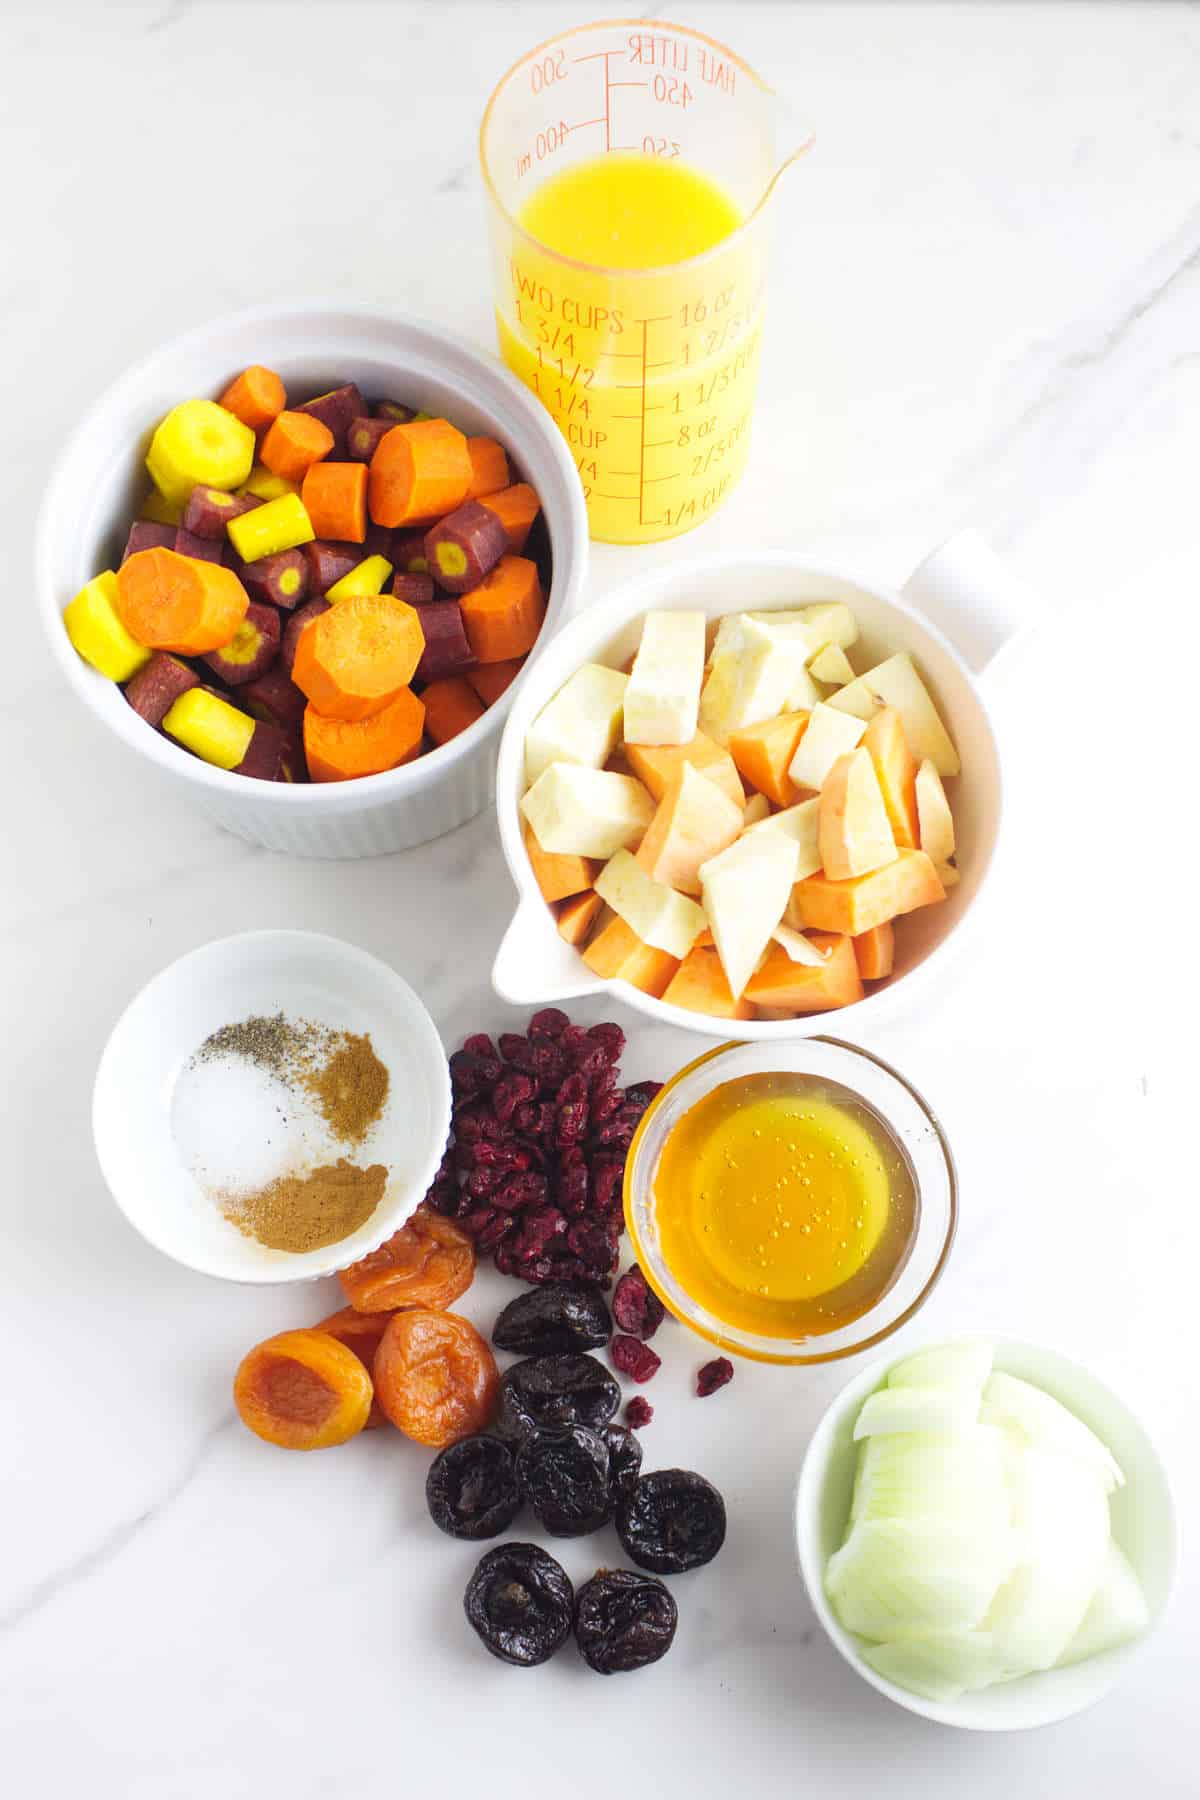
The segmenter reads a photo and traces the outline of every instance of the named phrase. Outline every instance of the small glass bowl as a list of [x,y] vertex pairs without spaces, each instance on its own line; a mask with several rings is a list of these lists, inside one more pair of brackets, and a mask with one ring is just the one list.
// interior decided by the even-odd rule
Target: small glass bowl
[[[728,1043],[684,1066],[664,1087],[644,1114],[631,1146],[624,1176],[624,1212],[637,1259],[649,1284],[674,1316],[719,1348],[754,1360],[786,1364],[818,1364],[851,1356],[879,1344],[912,1318],[928,1297],[945,1267],[957,1227],[958,1185],[952,1154],[939,1120],[919,1093],[885,1062],[860,1048],[826,1036],[785,1042]],[[715,1087],[747,1075],[795,1072],[833,1081],[854,1092],[884,1120],[908,1155],[918,1192],[918,1217],[910,1253],[889,1289],[865,1314],[837,1331],[800,1338],[774,1337],[747,1331],[714,1315],[689,1295],[664,1260],[657,1226],[654,1180],[665,1143],[675,1124]]]

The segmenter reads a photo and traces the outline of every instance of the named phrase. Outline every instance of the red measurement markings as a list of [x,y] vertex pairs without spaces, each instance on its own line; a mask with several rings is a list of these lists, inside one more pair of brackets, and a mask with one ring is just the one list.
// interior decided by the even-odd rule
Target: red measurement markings
[[605,131],[605,152],[611,151],[611,92],[612,84],[609,73],[609,60],[614,55],[621,56],[624,52],[614,51],[603,51],[579,56],[571,59],[577,64],[598,60],[603,63],[604,90],[604,112],[601,118],[591,123],[604,123]]

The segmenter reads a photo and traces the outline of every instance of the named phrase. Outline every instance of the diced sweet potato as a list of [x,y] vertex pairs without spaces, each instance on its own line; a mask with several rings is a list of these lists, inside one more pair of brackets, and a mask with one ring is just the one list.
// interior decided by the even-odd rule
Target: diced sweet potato
[[362,559],[362,550],[318,539],[304,545],[303,553],[309,568],[311,592],[315,595],[323,595],[342,578],[353,570]]
[[361,392],[354,383],[350,383],[325,393],[295,408],[297,412],[311,416],[326,426],[333,436],[332,457],[343,457],[348,432],[353,421],[367,413],[367,408]]
[[547,852],[541,847],[528,821],[523,821],[523,836],[532,871],[544,898],[551,903],[591,889],[602,866],[600,861],[572,854]]
[[507,552],[507,536],[502,520],[477,500],[468,500],[427,531],[425,538],[425,553],[430,573],[441,588],[453,594],[463,594],[478,586]]
[[753,1004],[790,1013],[809,1013],[830,1010],[851,1004],[862,998],[864,993],[852,942],[847,936],[813,933],[810,943],[827,957],[820,967],[794,961],[781,945],[773,949],[747,984],[745,995]]
[[[428,604],[414,604],[424,638],[424,647],[416,672],[416,679],[425,682],[462,674],[474,666],[474,657],[467,639],[459,606],[452,599]],[[405,576],[404,581],[427,581],[429,577]]]
[[139,519],[130,527],[121,559],[122,563],[142,551],[156,548],[174,550],[178,526]]
[[657,882],[687,894],[700,895],[699,866],[737,840],[743,828],[742,809],[714,782],[708,779],[692,764],[683,760],[660,801],[654,817],[636,853],[636,861]]
[[573,896],[563,901],[559,907],[557,918],[557,928],[560,936],[572,946],[581,947],[585,942],[603,907],[602,899],[593,891],[588,891]]
[[311,578],[310,563],[301,549],[290,549],[260,558],[255,561],[241,564],[238,573],[251,599],[291,611],[309,596]]
[[908,745],[899,710],[886,706],[869,722],[861,744],[869,754],[881,789],[888,818],[896,845],[902,849],[916,849],[920,843],[916,794],[917,763]]
[[892,923],[888,921],[854,937],[852,941],[860,974],[864,980],[881,979],[891,974],[894,961],[894,929]]
[[625,756],[631,773],[641,780],[656,800],[661,800],[683,761],[689,762],[704,776],[715,783],[740,806],[744,805],[745,795],[740,776],[729,752],[701,732],[689,744],[680,746],[625,746]]
[[235,494],[211,487],[198,486],[193,488],[185,506],[180,523],[185,530],[197,536],[218,540],[223,544],[226,540],[226,526],[229,520],[238,517],[262,503],[256,496]]
[[270,668],[278,656],[281,638],[281,621],[275,608],[252,601],[229,642],[204,656],[203,660],[221,680],[232,687],[256,680]]
[[831,880],[821,872],[800,881],[793,888],[786,915],[787,922],[799,930],[829,931],[855,937],[898,916],[944,898],[944,888],[929,857],[920,851],[900,850],[895,861],[860,877],[844,880]]
[[277,726],[287,731],[296,731],[301,727],[307,701],[301,690],[294,684],[281,664],[277,664],[264,675],[241,687],[239,694],[239,704],[255,718]]
[[466,677],[486,707],[495,704],[517,676],[524,665],[526,658],[522,657],[475,667],[466,672]]
[[280,664],[290,677],[299,640],[308,624],[331,609],[330,603],[322,598],[313,598],[297,609],[289,619],[283,631],[280,649]]
[[158,728],[167,712],[180,695],[199,685],[199,678],[187,664],[165,652],[156,652],[144,666],[129,680],[124,689],[125,697],[135,712],[151,726]]
[[743,781],[778,807],[787,808],[799,799],[800,791],[788,776],[788,769],[808,723],[809,712],[800,711],[780,714],[771,719],[739,729],[730,735],[728,749]]
[[482,718],[485,710],[472,688],[460,677],[448,676],[429,682],[421,694],[425,709],[425,732],[434,744],[441,745],[451,740]]
[[683,960],[661,997],[667,1003],[710,1016],[737,1019],[753,1017],[753,1008],[746,998],[734,999],[719,955],[714,948],[696,943]]
[[432,577],[427,574],[400,571],[393,576],[391,591],[394,596],[415,607],[419,608],[432,605],[435,600],[435,589]]
[[593,938],[583,953],[584,963],[602,979],[620,979],[656,998],[661,998],[680,965],[680,960],[643,942],[623,920],[614,915]]

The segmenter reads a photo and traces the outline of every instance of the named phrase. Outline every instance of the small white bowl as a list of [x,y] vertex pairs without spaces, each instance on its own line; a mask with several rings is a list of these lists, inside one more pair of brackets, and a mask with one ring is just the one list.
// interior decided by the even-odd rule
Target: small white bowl
[[[212,942],[172,963],[144,987],[117,1021],[100,1060],[93,1092],[93,1131],[99,1164],[113,1198],[133,1227],[162,1253],[201,1273],[245,1283],[280,1284],[326,1276],[376,1248],[408,1218],[428,1190],[447,1142],[452,1107],[448,1065],[437,1030],[417,995],[393,969],[359,948],[322,934],[282,930],[247,933]],[[361,1164],[382,1162],[391,1172],[382,1201],[356,1233],[335,1244],[301,1254],[269,1249],[236,1230],[193,1174],[179,1139],[176,1103],[191,1057],[215,1030],[250,1017],[281,1013],[357,1034],[369,1032],[375,1052],[390,1072],[389,1096],[381,1118],[359,1150],[334,1147],[331,1153]],[[262,1117],[235,1107],[213,1124],[214,1142],[223,1163],[235,1159],[240,1147],[248,1165],[263,1154]]]
[[1013,1731],[1054,1723],[1088,1708],[1114,1686],[1161,1620],[1173,1583],[1176,1554],[1175,1512],[1167,1476],[1157,1451],[1127,1405],[1098,1378],[1054,1350],[1020,1341],[996,1338],[996,1367],[1044,1388],[1085,1422],[1112,1451],[1126,1476],[1126,1484],[1110,1498],[1113,1532],[1140,1578],[1150,1614],[1148,1630],[1136,1641],[1075,1665],[1031,1675],[944,1703],[934,1702],[886,1680],[863,1661],[856,1637],[840,1625],[823,1590],[827,1561],[841,1543],[850,1506],[856,1454],[852,1431],[863,1401],[880,1386],[895,1363],[925,1345],[918,1343],[871,1363],[843,1389],[824,1414],[811,1439],[801,1467],[795,1505],[795,1525],[801,1575],[819,1622],[839,1653],[868,1684],[904,1709],[939,1723],[979,1731]]
[[[519,803],[525,790],[523,742],[536,716],[576,669],[593,659],[619,667],[637,650],[643,616],[650,610],[700,609],[713,619],[738,608],[782,609],[824,600],[843,600],[854,609],[862,636],[852,652],[861,670],[902,649],[914,654],[961,754],[962,773],[951,786],[961,880],[944,902],[903,918],[896,933],[896,971],[886,983],[835,1016],[838,1029],[864,1030],[917,995],[942,968],[990,871],[1001,824],[1002,790],[999,751],[979,675],[1025,608],[1024,597],[1014,580],[975,533],[963,532],[921,565],[900,594],[836,571],[813,567],[797,552],[734,553],[668,566],[624,585],[560,631],[521,686],[502,736],[497,773],[497,814],[504,852],[518,892],[518,907],[495,961],[492,981],[501,997],[518,1005],[547,1005],[606,991],[656,1021],[725,1040],[782,1039],[819,1034],[831,1026],[828,1012],[778,1021],[716,1019],[657,1000],[624,982],[599,980],[556,931],[554,916],[540,894],[524,847]],[[955,643],[931,619],[955,628]]]
[[496,737],[525,672],[481,719],[449,743],[393,771],[344,783],[272,784],[225,772],[189,755],[136,716],[117,687],[79,659],[62,626],[62,610],[86,580],[118,559],[126,528],[150,485],[142,463],[153,427],[172,406],[186,398],[215,396],[240,369],[255,361],[276,368],[296,396],[355,380],[368,398],[411,399],[427,410],[449,413],[466,430],[499,438],[539,495],[551,544],[553,571],[545,623],[530,663],[578,601],[588,564],[588,525],[580,480],[564,440],[546,410],[496,359],[432,324],[335,303],[258,307],[212,322],[163,346],[120,378],[82,418],[56,466],[38,518],[35,560],[39,606],[50,647],[73,690],[103,723],[183,798],[241,837],[296,856],[358,858],[408,848],[457,828],[480,811],[492,796]]

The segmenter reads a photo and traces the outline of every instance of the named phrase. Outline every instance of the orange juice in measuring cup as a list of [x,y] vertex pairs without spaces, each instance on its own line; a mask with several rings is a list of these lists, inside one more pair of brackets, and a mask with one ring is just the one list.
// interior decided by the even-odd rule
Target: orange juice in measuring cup
[[488,194],[496,313],[501,354],[553,414],[571,449],[585,490],[592,536],[617,543],[652,542],[682,533],[708,517],[735,484],[746,461],[762,331],[770,195],[779,174],[807,145],[779,149],[779,102],[751,69],[729,50],[700,33],[654,20],[596,23],[560,35],[521,58],[493,92],[481,125],[480,154]]

